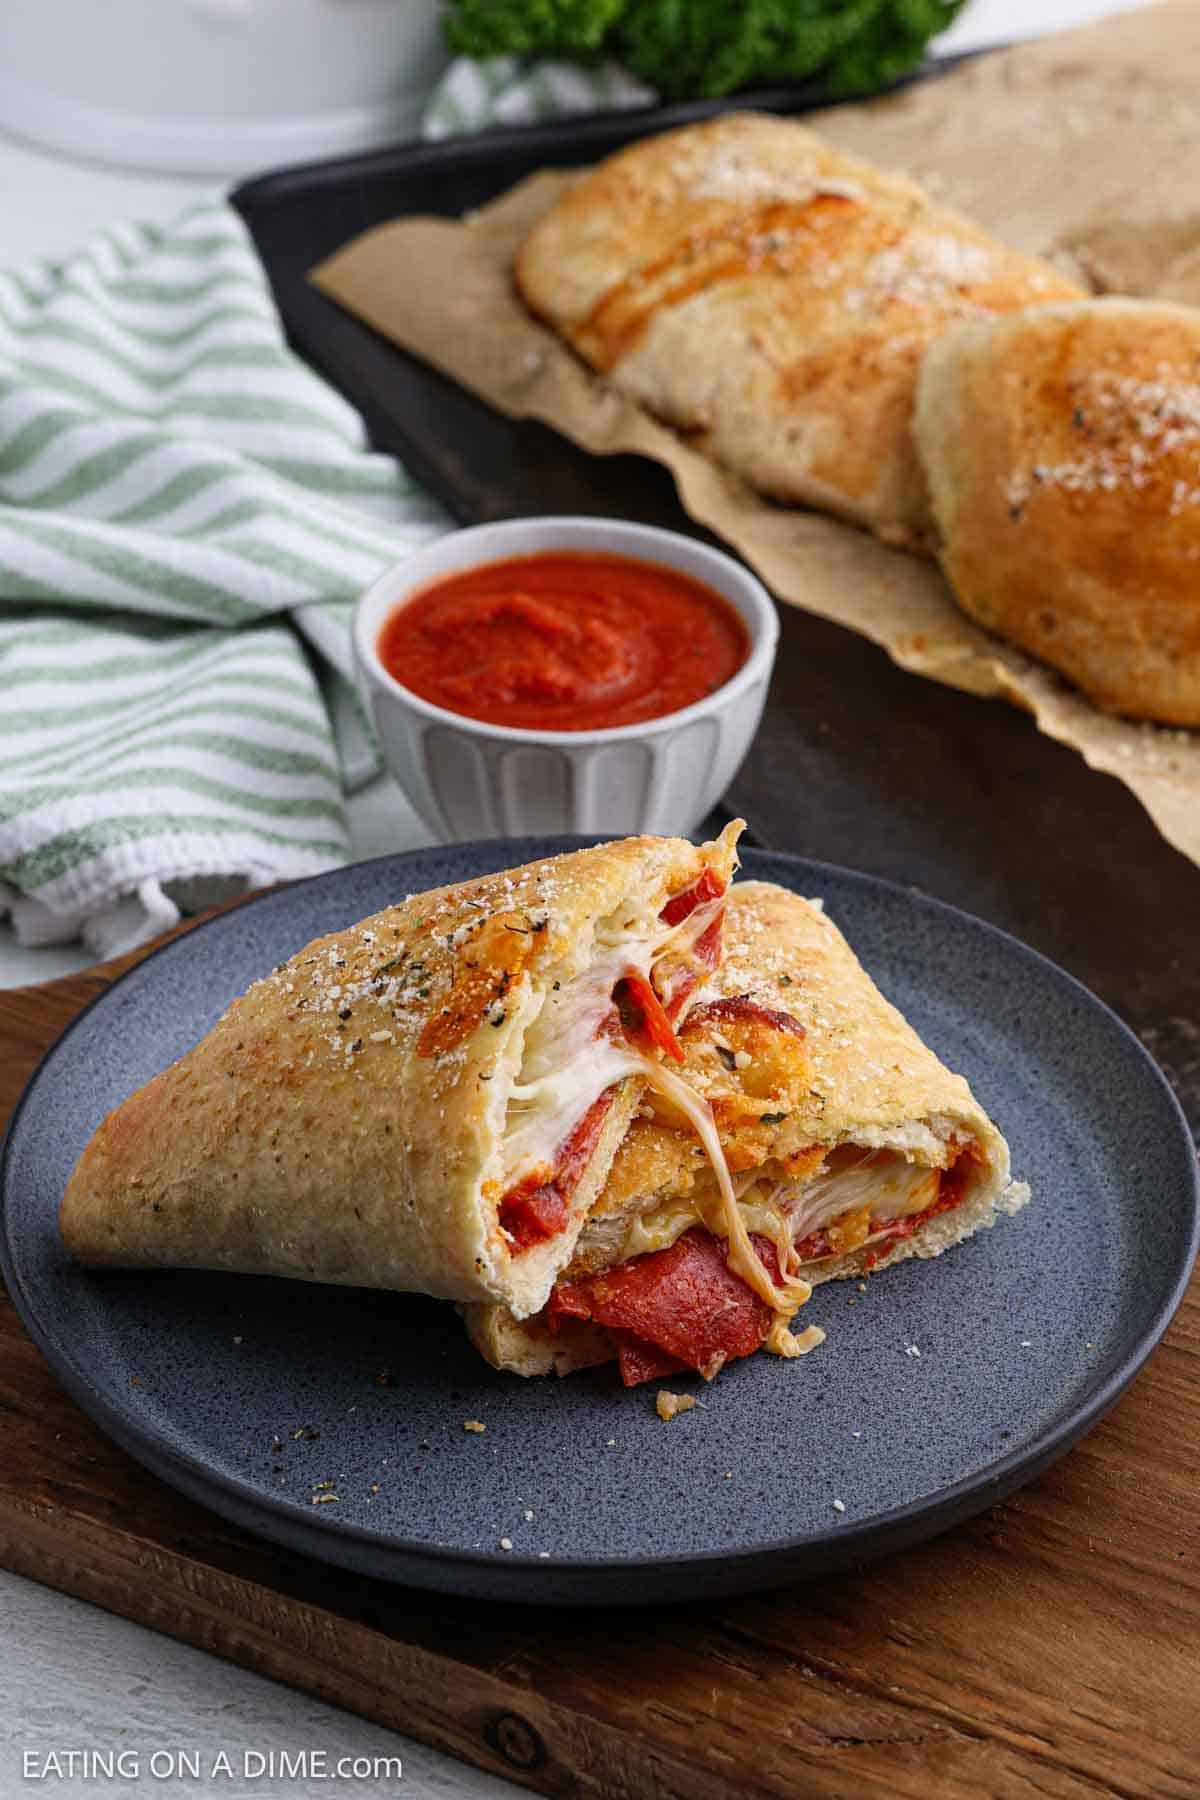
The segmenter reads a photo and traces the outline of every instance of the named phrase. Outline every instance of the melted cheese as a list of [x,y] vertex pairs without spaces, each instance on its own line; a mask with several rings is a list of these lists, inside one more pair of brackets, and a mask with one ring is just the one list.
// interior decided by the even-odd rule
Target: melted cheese
[[[676,924],[664,926],[657,918],[634,917],[630,923],[597,927],[591,960],[575,977],[545,991],[539,1011],[526,1030],[519,1080],[510,1088],[504,1139],[503,1192],[536,1169],[553,1170],[559,1149],[599,1096],[628,1076],[639,1076],[652,1084],[660,1066],[653,1058],[622,1040],[598,1035],[613,1006],[612,994],[617,982],[632,972],[647,977],[660,956],[684,955],[726,904],[722,895]],[[625,921],[632,908],[622,908],[612,917]]]
[[658,1064],[647,1075],[647,1084],[670,1101],[689,1120],[705,1150],[717,1181],[721,1212],[721,1235],[727,1239],[727,1265],[776,1312],[792,1313],[811,1296],[811,1287],[807,1282],[787,1277],[787,1254],[780,1262],[782,1281],[778,1287],[756,1253],[736,1195],[710,1107],[684,1080]]
[[792,1333],[783,1317],[776,1317],[763,1348],[786,1359],[792,1359],[809,1353],[825,1341],[826,1334],[822,1327],[812,1325],[798,1335]]
[[520,1081],[511,1088],[505,1138],[505,1188],[537,1166],[553,1167],[558,1149],[601,1093],[629,1074],[640,1071],[646,1059],[625,1042],[597,1035],[612,1009],[614,984],[633,968],[645,973],[650,965],[653,945],[625,936],[618,945],[603,950],[576,979],[546,993],[541,1010],[526,1034]]
[[[507,1187],[533,1166],[552,1165],[557,1148],[602,1092],[627,1076],[636,1075],[678,1109],[692,1125],[709,1159],[717,1184],[715,1234],[726,1239],[728,1266],[784,1320],[812,1295],[809,1283],[787,1275],[792,1243],[780,1209],[764,1207],[761,1226],[776,1246],[782,1280],[777,1285],[755,1251],[745,1210],[740,1206],[710,1107],[688,1084],[646,1053],[598,1033],[610,1011],[615,983],[633,971],[645,975],[669,946],[673,954],[685,955],[724,905],[724,896],[696,909],[687,919],[638,939],[630,929],[595,938],[601,950],[575,980],[546,994],[541,1010],[527,1032],[520,1081],[512,1085],[505,1141]],[[640,1251],[626,1247],[626,1258]]]
[[879,1225],[926,1209],[937,1200],[940,1170],[905,1161],[899,1154],[886,1152],[865,1152],[859,1163],[825,1170],[809,1178],[786,1202],[794,1242],[800,1242],[818,1230],[827,1229],[847,1214],[868,1208],[872,1230],[861,1240],[868,1243]]
[[[628,1221],[620,1247],[620,1261],[669,1248],[685,1232],[700,1223],[714,1235],[721,1236],[725,1210],[719,1190],[703,1189],[697,1194],[669,1198],[659,1206]],[[785,1267],[792,1239],[786,1213],[779,1201],[763,1194],[755,1173],[745,1172],[732,1176],[737,1205],[748,1232],[769,1238],[776,1247],[781,1269]]]
[[[912,1213],[923,1211],[936,1200],[940,1170],[904,1161],[897,1153],[862,1149],[856,1162],[822,1170],[795,1189],[785,1182],[769,1183],[754,1171],[732,1179],[735,1210],[748,1240],[750,1232],[767,1237],[775,1244],[781,1270],[786,1269],[793,1246],[812,1233],[865,1210],[870,1218],[856,1250],[887,1234],[878,1227]],[[717,1173],[718,1189],[674,1197],[628,1222],[618,1260],[669,1248],[685,1232],[700,1223],[715,1235],[728,1236],[728,1202]],[[784,1355],[791,1355],[773,1326],[771,1348]],[[810,1292],[809,1284],[797,1278],[792,1287]],[[767,1298],[757,1279],[750,1284]]]

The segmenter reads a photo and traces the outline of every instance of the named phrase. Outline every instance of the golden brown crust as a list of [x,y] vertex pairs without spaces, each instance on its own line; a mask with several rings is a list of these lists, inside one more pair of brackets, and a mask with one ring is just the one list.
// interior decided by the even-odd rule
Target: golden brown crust
[[1200,726],[1200,311],[1164,303],[1106,299],[961,327],[932,348],[920,380],[915,431],[930,481],[945,571],[963,609],[989,628],[1059,670],[1105,709],[1175,725]]
[[[947,1069],[873,983],[836,926],[817,906],[774,884],[750,881],[734,884],[727,909],[723,960],[682,1035],[688,1079],[711,1103],[735,1170],[753,1169],[769,1160],[803,1174],[807,1149],[853,1142],[909,1150],[934,1161],[935,1136],[992,1144],[999,1138],[963,1078]],[[642,1103],[655,1114],[636,1121],[617,1154],[592,1218],[638,1210],[650,1193],[665,1199],[712,1181],[693,1135],[652,1095]],[[755,1054],[735,1019],[711,1020],[703,1002],[712,995],[743,996],[793,1019],[805,1036],[774,1032],[777,1063]],[[713,1031],[734,1050],[732,1069],[715,1046]],[[753,1058],[746,1068],[736,1066],[739,1048]]]
[[875,984],[832,919],[821,906],[771,883],[750,881],[735,886],[727,918],[724,962],[713,978],[712,988],[723,993],[746,993],[767,1003],[781,1004],[805,1028],[809,1062],[805,1087],[796,1093],[790,1134],[806,1142],[836,1143],[853,1135],[856,1141],[892,1142],[921,1119],[946,1120],[965,1134],[992,1129],[963,1077],[947,1069]]
[[[655,908],[711,865],[729,878],[735,834],[702,850],[678,839],[632,838],[420,895],[302,949],[239,999],[195,1049],[108,1115],[81,1156],[61,1205],[61,1231],[69,1253],[88,1263],[209,1267],[428,1293],[461,1300],[500,1297],[522,1313],[542,1305],[574,1233],[545,1251],[513,1255],[496,1221],[500,1139],[527,1022],[554,973],[587,961],[594,924],[635,895]],[[589,1203],[636,1102],[636,1084],[625,1083],[579,1195]]]
[[553,324],[588,362],[765,494],[838,512],[894,541],[915,544],[928,537],[928,503],[909,431],[915,377],[923,351],[942,331],[963,318],[1076,296],[1081,290],[1051,267],[1003,247],[971,222],[934,204],[912,182],[849,156],[795,122],[744,112],[648,139],[605,161],[572,187],[533,229],[515,260],[516,281],[530,308]]
[[606,1329],[578,1320],[568,1320],[559,1334],[553,1333],[541,1320],[534,1318],[517,1321],[508,1309],[496,1303],[471,1304],[462,1308],[464,1322],[472,1344],[493,1368],[525,1376],[564,1375],[613,1360],[616,1354],[613,1337]]

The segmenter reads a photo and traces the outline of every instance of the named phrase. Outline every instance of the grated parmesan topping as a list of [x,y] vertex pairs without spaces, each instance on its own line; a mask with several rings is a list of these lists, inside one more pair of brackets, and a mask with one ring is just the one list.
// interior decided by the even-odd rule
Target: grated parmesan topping
[[994,256],[986,248],[946,234],[910,233],[902,241],[875,254],[862,273],[863,286],[850,291],[844,296],[847,309],[858,312],[876,306],[880,300],[897,300],[917,306],[944,300],[962,289],[991,280],[997,271]]
[[774,169],[748,156],[736,146],[720,145],[708,158],[685,191],[688,198],[756,202],[807,200],[823,195],[853,200],[863,198],[863,189],[854,181],[836,177],[826,178],[815,173],[812,166]]
[[[494,911],[520,912],[532,931],[553,930],[562,904],[570,901],[579,880],[570,870],[546,860],[520,872],[516,882],[510,873],[486,877],[431,896],[413,895],[332,941],[311,946],[281,964],[266,980],[290,998],[289,1017],[316,1018],[325,1029],[321,1035],[328,1055],[347,1069],[354,1068],[367,1045],[407,1048],[424,1027],[434,1004],[450,992],[459,955]],[[462,1047],[441,1053],[438,1063],[448,1075],[466,1063]],[[503,1023],[502,1005],[488,1015],[492,1024]],[[308,1050],[305,1066],[311,1066],[314,1051]]]
[[[1178,379],[1168,364],[1159,364],[1155,379],[1147,380],[1109,370],[1094,370],[1069,383],[1062,400],[1079,446],[1077,453],[1057,461],[1039,460],[1013,469],[1004,481],[1003,493],[1011,515],[1018,519],[1033,492],[1041,487],[1071,493],[1138,491],[1169,481],[1164,493],[1168,513],[1173,516],[1200,504],[1200,385]],[[1194,464],[1194,476],[1166,463],[1181,454]]]

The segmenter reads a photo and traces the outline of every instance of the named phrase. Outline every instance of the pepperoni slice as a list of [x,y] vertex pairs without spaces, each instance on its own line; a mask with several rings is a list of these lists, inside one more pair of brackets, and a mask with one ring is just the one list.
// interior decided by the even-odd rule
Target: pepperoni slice
[[560,1148],[556,1169],[547,1179],[540,1179],[538,1170],[510,1189],[501,1202],[498,1213],[499,1223],[511,1239],[515,1252],[525,1250],[556,1235],[564,1229],[569,1219],[570,1201],[595,1150],[614,1092],[611,1088],[598,1097]]
[[787,1012],[765,1006],[746,995],[736,995],[702,1003],[689,1014],[686,1028],[690,1030],[709,1022],[718,1023],[742,1020],[764,1024],[773,1029],[786,1032],[798,1038],[804,1038],[807,1034],[800,1022]]
[[648,979],[638,971],[632,971],[616,983],[613,993],[625,1034],[631,1041],[659,1049],[677,1063],[683,1063],[685,1058],[668,1016]]
[[671,1023],[677,1020],[685,1004],[701,981],[701,971],[715,969],[719,963],[724,915],[723,911],[714,918],[692,945],[690,959],[670,972],[663,995],[664,1010]]
[[725,891],[725,883],[707,866],[692,886],[669,899],[660,912],[659,919],[671,927],[681,922],[701,905],[720,897]]
[[715,969],[720,960],[720,949],[724,916],[723,912],[716,916],[696,940],[692,948],[692,957],[708,969]]
[[[762,1346],[772,1323],[772,1309],[728,1267],[724,1242],[697,1226],[680,1237],[669,1249],[637,1257],[624,1264],[577,1282],[559,1282],[551,1298],[547,1317],[552,1329],[563,1316],[589,1319],[615,1332],[623,1382],[628,1386],[682,1368],[712,1373],[726,1361],[750,1354]],[[754,1249],[774,1280],[780,1278],[775,1248],[768,1238],[753,1234]]]
[[623,1385],[629,1387],[684,1371],[689,1367],[656,1346],[625,1332],[617,1332],[619,1369]]

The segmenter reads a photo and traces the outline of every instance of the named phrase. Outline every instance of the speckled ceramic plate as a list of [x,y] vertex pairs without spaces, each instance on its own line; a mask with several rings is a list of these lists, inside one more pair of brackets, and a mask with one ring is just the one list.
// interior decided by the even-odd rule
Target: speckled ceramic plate
[[761,1356],[730,1366],[710,1389],[689,1380],[702,1405],[669,1425],[656,1418],[652,1388],[623,1392],[610,1369],[536,1383],[493,1373],[468,1347],[452,1307],[416,1298],[224,1275],[90,1273],[67,1264],[56,1236],[56,1206],[75,1159],[104,1112],[197,1040],[236,993],[298,946],[413,891],[569,846],[525,840],[428,851],[372,862],[267,895],[167,946],[115,984],[66,1033],[37,1071],[13,1120],[2,1169],[4,1277],[30,1331],[74,1397],[116,1440],[168,1482],[266,1538],[372,1575],[458,1593],[544,1602],[648,1601],[726,1592],[832,1570],[928,1537],[990,1504],[1046,1466],[1107,1410],[1152,1350],[1177,1307],[1196,1249],[1198,1206],[1195,1156],[1179,1108],[1153,1063],[1118,1019],[1064,973],[1012,939],[965,915],[886,883],[823,865],[748,851],[744,871],[823,898],[877,981],[949,1064],[963,1071],[1007,1135],[1033,1204],[933,1264],[907,1263],[870,1281],[818,1289],[805,1316],[827,1328],[827,1343],[799,1363]]

